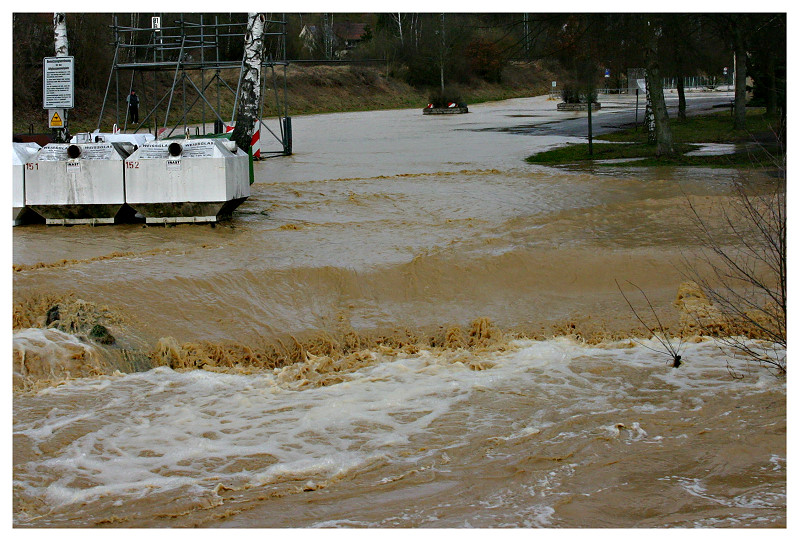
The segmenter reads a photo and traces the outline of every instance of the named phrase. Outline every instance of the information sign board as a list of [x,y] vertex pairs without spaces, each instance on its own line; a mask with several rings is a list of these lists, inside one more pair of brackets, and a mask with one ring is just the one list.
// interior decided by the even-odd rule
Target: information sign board
[[81,170],[81,162],[76,159],[70,159],[65,162],[65,166],[67,174],[75,175],[80,174]]
[[58,161],[64,161],[69,159],[67,152],[68,144],[48,144],[40,150],[36,157],[36,160],[41,162]]
[[74,57],[68,56],[66,57],[48,57],[44,58],[44,72],[43,81],[44,109],[70,109],[74,107]]
[[185,142],[183,145],[182,157],[189,157],[212,158],[214,154],[215,145],[214,141],[197,141],[195,142]]

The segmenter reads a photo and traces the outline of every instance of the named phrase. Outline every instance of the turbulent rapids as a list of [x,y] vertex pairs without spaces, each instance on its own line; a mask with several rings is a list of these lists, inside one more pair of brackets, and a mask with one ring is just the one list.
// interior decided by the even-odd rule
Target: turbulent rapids
[[[717,309],[680,270],[700,246],[687,213],[689,200],[730,244],[718,210],[731,196],[734,170],[642,169],[563,170],[524,164],[523,158],[534,149],[571,140],[563,136],[532,137],[513,127],[520,113],[542,104],[533,99],[474,106],[469,116],[424,119],[415,111],[386,111],[295,118],[295,156],[258,163],[251,197],[225,226],[16,227],[13,234],[14,525],[21,527],[141,526],[258,527],[769,527],[786,525],[786,382],[778,376],[698,332],[697,321],[715,321]],[[662,344],[632,314],[615,282],[640,286],[680,350],[684,364],[675,370]],[[751,332],[742,338],[754,349],[770,347]],[[719,321],[715,333],[740,332]]]

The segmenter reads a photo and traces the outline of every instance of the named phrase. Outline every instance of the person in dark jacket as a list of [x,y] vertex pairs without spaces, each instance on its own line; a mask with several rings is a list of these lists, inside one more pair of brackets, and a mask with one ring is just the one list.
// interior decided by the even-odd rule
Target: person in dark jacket
[[134,90],[130,94],[127,98],[128,105],[129,109],[129,116],[133,124],[138,124],[139,119],[138,108],[139,103],[139,99]]

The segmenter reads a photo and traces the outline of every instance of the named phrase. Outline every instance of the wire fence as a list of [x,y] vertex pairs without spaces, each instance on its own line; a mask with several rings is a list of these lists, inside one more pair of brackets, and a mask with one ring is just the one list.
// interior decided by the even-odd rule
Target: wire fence
[[[709,90],[726,91],[730,91],[734,89],[734,83],[731,76],[727,77],[718,77],[696,76],[694,77],[685,77],[683,82],[685,91],[705,91]],[[639,86],[636,84],[615,88],[595,88],[594,91],[599,95],[614,95],[635,94],[636,88],[643,92],[646,89],[643,83]],[[663,78],[663,90],[675,90],[677,87],[677,78]],[[548,94],[548,100],[557,100],[562,97],[563,87],[553,87]]]

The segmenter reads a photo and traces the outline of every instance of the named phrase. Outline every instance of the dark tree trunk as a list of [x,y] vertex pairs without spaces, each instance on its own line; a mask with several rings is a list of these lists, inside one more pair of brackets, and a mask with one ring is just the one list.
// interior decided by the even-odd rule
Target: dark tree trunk
[[745,129],[746,125],[746,49],[741,30],[737,28],[734,31],[735,78],[734,124],[734,129]]
[[681,121],[686,119],[686,103],[684,81],[684,77],[681,75],[677,77],[678,106],[678,117]]
[[768,55],[766,62],[766,79],[765,84],[767,85],[766,92],[766,114],[771,116],[776,114],[777,108],[777,95],[775,69],[775,61],[773,55]]
[[592,116],[593,94],[593,82],[590,78],[588,88],[588,97],[587,101],[588,109],[588,150],[589,156],[593,156],[593,149]]

